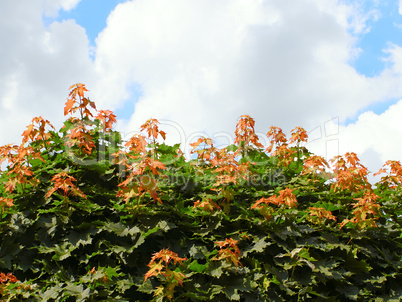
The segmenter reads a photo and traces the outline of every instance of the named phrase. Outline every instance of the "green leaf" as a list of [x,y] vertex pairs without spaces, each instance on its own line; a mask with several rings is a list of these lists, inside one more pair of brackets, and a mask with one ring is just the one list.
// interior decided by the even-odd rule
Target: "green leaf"
[[252,245],[251,245],[243,251],[243,255],[246,256],[250,253],[256,252],[257,253],[261,253],[265,251],[266,247],[270,246],[273,243],[269,242],[267,242],[264,240],[268,238],[266,236],[265,238],[261,238]]
[[86,301],[88,297],[89,299],[90,288],[86,288],[85,291],[82,284],[76,285],[75,285],[71,283],[70,284],[66,286],[63,290],[65,296],[75,296],[78,302],[79,301]]
[[365,260],[361,260],[355,259],[355,258],[352,253],[348,253],[347,256],[345,263],[345,267],[349,269],[351,271],[357,273],[362,273],[367,274],[372,268]]
[[109,222],[103,226],[103,229],[114,233],[120,237],[123,237],[128,235],[133,236],[133,235],[138,233],[141,232],[139,228],[136,226],[135,226],[131,228],[127,228],[124,224],[120,222],[116,223]]
[[190,270],[200,273],[202,273],[208,265],[209,264],[205,264],[203,265],[198,263],[197,260],[192,261],[188,267]]

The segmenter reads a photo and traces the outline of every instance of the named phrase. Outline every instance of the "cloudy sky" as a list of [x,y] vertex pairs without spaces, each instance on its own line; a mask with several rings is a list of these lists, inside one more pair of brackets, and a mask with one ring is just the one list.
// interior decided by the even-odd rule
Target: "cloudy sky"
[[288,131],[300,125],[310,132],[309,149],[328,158],[349,151],[356,152],[366,166],[375,173],[387,159],[402,160],[402,0],[205,0],[201,1],[181,0],[17,0],[1,0],[0,5],[0,127],[0,145],[20,142],[20,135],[34,116],[43,116],[59,128],[64,120],[63,109],[70,84],[83,82],[90,91],[88,95],[100,109],[112,109],[119,118],[117,129],[127,137],[150,117],[159,119],[171,142],[186,144],[202,132],[222,142],[231,142],[236,122],[240,115],[247,114],[255,118],[257,131],[264,135],[272,124]]

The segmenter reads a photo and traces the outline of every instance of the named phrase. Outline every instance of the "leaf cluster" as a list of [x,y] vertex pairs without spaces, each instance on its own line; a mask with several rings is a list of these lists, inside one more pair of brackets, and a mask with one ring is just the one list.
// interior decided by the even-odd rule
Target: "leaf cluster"
[[367,180],[368,172],[353,152],[333,159],[332,166],[321,157],[311,154],[303,145],[307,140],[307,133],[300,126],[294,129],[289,140],[279,127],[271,127],[267,134],[271,144],[265,150],[254,131],[254,120],[248,116],[241,116],[235,131],[236,143],[218,150],[210,138],[200,138],[192,144],[197,159],[185,159],[179,145],[169,146],[163,142],[166,136],[155,119],[148,120],[141,128],[141,133],[124,142],[113,128],[115,117],[110,110],[101,110],[95,115],[96,105],[84,95],[87,91],[84,84],[71,85],[64,115],[71,115],[59,132],[44,118],[35,118],[24,133],[21,145],[0,146],[0,162],[8,165],[0,175],[0,296],[3,301],[305,301],[398,301],[402,296],[402,188],[402,169],[399,162],[389,161],[379,173],[385,174],[380,182],[373,186]]

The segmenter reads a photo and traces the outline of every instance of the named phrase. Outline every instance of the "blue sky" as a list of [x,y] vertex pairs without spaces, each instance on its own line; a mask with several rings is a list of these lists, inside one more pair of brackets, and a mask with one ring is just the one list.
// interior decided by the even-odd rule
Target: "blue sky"
[[[402,17],[399,13],[399,2],[390,0],[376,1],[376,5],[371,1],[363,1],[365,7],[368,11],[376,9],[377,17],[367,22],[369,29],[368,31],[357,36],[357,45],[361,50],[357,59],[350,63],[359,73],[368,77],[374,77],[380,74],[389,63],[387,60],[388,55],[384,51],[391,43],[394,44],[402,45]],[[391,105],[397,102],[399,99],[389,99],[382,103],[374,104],[361,109],[359,113],[370,110],[378,114],[383,113]],[[346,125],[357,120],[355,118],[347,120]],[[346,2],[354,2],[350,0]]]
[[[374,76],[380,73],[386,65],[384,58],[387,55],[382,51],[386,47],[388,43],[402,44],[402,17],[398,12],[398,5],[396,1],[392,1],[392,5],[389,1],[381,2],[379,19],[375,21],[369,21],[368,25],[370,28],[369,32],[358,36],[358,41],[357,45],[362,49],[358,59],[353,64],[360,73],[369,76]],[[401,24],[399,29],[397,24]]]
[[61,22],[61,21],[69,19],[74,19],[76,23],[85,28],[88,37],[90,41],[91,45],[95,46],[95,40],[98,35],[106,26],[107,18],[109,15],[118,4],[126,2],[128,0],[81,0],[76,7],[69,11],[60,10],[57,17],[53,18],[44,16],[43,17],[44,24],[48,26],[51,23],[55,21]]

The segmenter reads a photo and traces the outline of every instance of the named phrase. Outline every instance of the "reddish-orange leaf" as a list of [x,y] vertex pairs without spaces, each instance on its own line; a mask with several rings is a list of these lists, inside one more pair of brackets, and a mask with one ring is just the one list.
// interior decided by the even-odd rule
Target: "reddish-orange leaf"
[[287,188],[285,189],[280,191],[279,193],[282,200],[284,204],[286,204],[289,208],[293,207],[297,205],[297,200],[294,194],[292,192],[294,191],[291,189]]
[[73,107],[76,101],[75,99],[71,98],[70,98],[66,101],[65,105],[64,112],[65,117],[68,114],[72,113],[76,110],[73,111]]
[[163,266],[162,261],[161,261],[157,263],[153,263],[150,265],[148,265],[150,268],[146,274],[144,276],[144,282],[150,277],[159,275],[161,271],[164,267],[164,264]]
[[290,143],[294,143],[307,142],[308,138],[307,131],[300,127],[297,127],[292,130],[291,129],[291,134]]
[[13,199],[9,198],[0,197],[0,205],[3,204],[7,205],[9,207],[13,206]]

